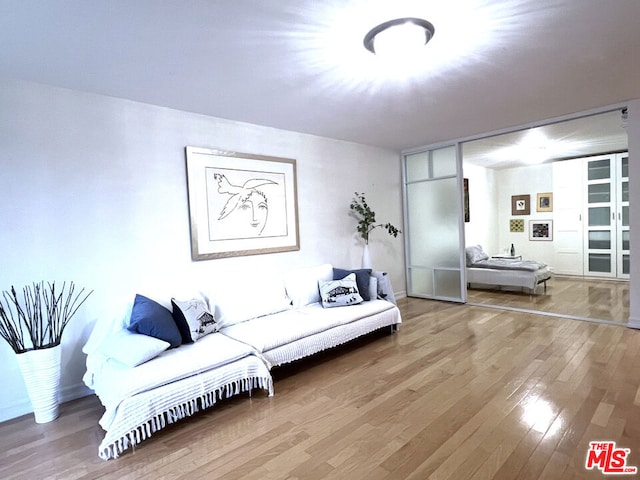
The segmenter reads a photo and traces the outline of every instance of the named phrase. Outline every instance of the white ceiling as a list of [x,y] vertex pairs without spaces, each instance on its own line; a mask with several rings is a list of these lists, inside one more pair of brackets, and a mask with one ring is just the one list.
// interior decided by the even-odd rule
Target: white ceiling
[[[443,0],[439,1],[339,0],[0,0],[0,75],[118,97],[214,116],[399,150],[488,132],[640,98],[640,0]],[[385,20],[402,16],[424,17],[435,25],[435,37],[425,48],[422,56],[408,63],[389,65],[363,48],[362,40],[368,29]]]
[[462,155],[464,163],[495,169],[499,169],[533,165],[564,159],[581,157],[604,153],[620,152],[628,150],[628,139],[626,131],[626,119],[619,108],[618,109],[607,112],[517,131],[510,133],[483,138],[463,143]]

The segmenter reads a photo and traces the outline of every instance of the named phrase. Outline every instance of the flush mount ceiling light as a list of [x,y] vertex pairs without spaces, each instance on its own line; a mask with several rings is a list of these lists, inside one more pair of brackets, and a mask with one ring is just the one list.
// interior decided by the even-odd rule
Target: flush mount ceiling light
[[399,18],[385,22],[375,27],[368,32],[364,38],[363,43],[366,49],[375,54],[383,52],[404,52],[420,48],[427,44],[433,36],[435,31],[434,27],[430,22],[419,18],[408,17],[406,18]]

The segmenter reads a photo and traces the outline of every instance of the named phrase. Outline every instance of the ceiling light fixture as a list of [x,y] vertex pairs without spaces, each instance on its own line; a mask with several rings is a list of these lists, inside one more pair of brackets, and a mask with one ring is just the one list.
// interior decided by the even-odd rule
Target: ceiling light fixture
[[385,22],[375,27],[368,32],[364,38],[363,43],[366,49],[375,54],[383,52],[404,52],[421,48],[429,42],[433,36],[435,31],[434,27],[430,22],[419,18],[408,17],[406,18],[399,18]]

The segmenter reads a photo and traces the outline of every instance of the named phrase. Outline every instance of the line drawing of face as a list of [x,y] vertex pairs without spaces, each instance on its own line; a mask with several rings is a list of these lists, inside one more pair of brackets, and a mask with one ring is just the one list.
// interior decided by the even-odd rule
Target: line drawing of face
[[214,173],[214,179],[218,181],[218,193],[231,195],[220,212],[218,219],[219,221],[228,217],[233,213],[233,229],[244,236],[253,237],[261,235],[266,225],[268,217],[268,200],[265,194],[256,188],[265,185],[278,184],[270,180],[254,178],[247,181],[241,186],[231,184],[224,174]]
[[247,197],[241,201],[237,208],[240,214],[247,217],[247,222],[255,231],[257,235],[261,235],[267,222],[268,214],[268,206],[266,197],[261,191],[254,190],[249,193]]

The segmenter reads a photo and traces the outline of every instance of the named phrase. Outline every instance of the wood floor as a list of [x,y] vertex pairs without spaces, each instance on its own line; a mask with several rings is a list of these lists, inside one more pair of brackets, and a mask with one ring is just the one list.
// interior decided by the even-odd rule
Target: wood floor
[[480,285],[473,285],[473,288],[468,290],[468,302],[478,304],[488,304],[511,308],[525,309],[604,321],[619,324],[627,324],[629,317],[629,283],[625,281],[590,279],[555,275],[549,280],[545,291],[543,285],[539,285],[536,290],[536,294],[532,295],[528,289],[512,288],[487,288]]
[[627,466],[640,466],[640,331],[609,325],[417,299],[401,299],[400,304],[404,322],[397,334],[377,334],[274,372],[276,396],[269,398],[262,392],[231,399],[160,432],[116,460],[101,461],[96,452],[103,433],[97,422],[103,410],[94,396],[61,405],[61,417],[50,424],[36,425],[30,415],[0,424],[0,479],[176,479],[455,479],[560,479],[605,478],[599,470],[587,471],[584,466],[590,440],[615,441],[618,447],[628,448]]

